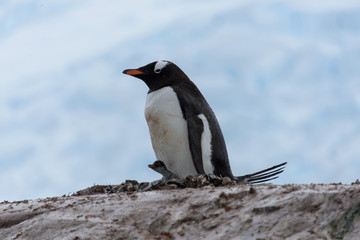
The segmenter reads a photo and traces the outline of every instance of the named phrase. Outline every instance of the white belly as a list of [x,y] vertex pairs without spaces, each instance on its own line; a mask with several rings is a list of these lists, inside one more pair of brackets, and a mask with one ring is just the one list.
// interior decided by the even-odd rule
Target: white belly
[[145,116],[148,124],[153,148],[157,159],[163,161],[169,170],[183,178],[189,175],[196,175],[197,173],[192,160],[189,146],[187,124],[183,117],[179,102],[176,94],[171,87],[165,87],[150,93],[147,96],[145,111]]

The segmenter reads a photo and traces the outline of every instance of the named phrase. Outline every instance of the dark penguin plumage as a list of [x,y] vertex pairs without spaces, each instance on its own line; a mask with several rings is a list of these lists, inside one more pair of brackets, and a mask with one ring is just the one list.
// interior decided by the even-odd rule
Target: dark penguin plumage
[[145,110],[145,114],[149,129],[153,147],[157,159],[163,161],[170,171],[182,178],[192,174],[214,174],[220,176],[227,176],[239,182],[260,182],[270,180],[276,178],[283,170],[284,163],[256,173],[238,177],[234,177],[231,170],[224,138],[217,120],[213,111],[197,87],[178,66],[171,62],[167,61],[157,61],[136,69],[127,69],[123,73],[136,77],[144,81],[149,88]]

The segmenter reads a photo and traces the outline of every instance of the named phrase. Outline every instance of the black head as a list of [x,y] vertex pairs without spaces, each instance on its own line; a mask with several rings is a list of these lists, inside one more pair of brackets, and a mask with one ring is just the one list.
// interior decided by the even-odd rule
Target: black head
[[128,69],[123,71],[123,73],[129,75],[133,76],[142,80],[146,83],[150,90],[150,91],[154,91],[163,87],[172,85],[182,81],[190,81],[183,71],[176,65],[169,61],[161,60],[159,61],[153,62],[142,67],[135,69]]
[[162,161],[158,160],[156,161],[152,164],[148,165],[149,168],[156,169],[161,169],[159,168],[167,169],[165,165]]

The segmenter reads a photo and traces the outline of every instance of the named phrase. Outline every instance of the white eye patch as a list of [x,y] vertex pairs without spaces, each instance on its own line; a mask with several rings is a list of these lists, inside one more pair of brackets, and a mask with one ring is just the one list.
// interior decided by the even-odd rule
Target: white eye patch
[[168,63],[167,61],[159,60],[161,61],[157,61],[154,68],[154,72],[158,74],[158,73],[162,72],[161,71]]

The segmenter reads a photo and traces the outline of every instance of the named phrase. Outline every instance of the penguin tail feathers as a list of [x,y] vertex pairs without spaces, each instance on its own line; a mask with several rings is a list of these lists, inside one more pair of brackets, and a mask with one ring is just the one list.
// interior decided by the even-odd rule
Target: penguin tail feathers
[[268,168],[264,170],[242,176],[235,177],[235,181],[240,184],[256,184],[265,182],[273,180],[279,177],[278,175],[284,171],[285,166],[288,162],[285,162],[278,165]]

